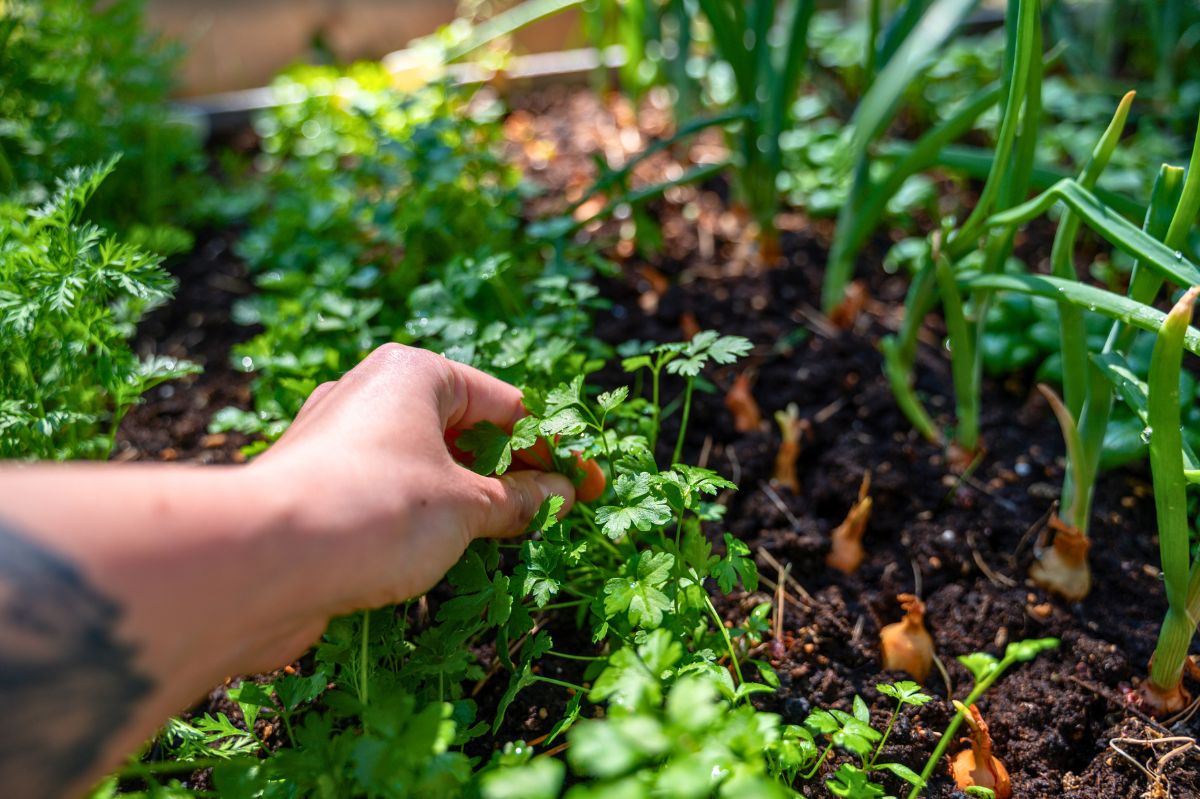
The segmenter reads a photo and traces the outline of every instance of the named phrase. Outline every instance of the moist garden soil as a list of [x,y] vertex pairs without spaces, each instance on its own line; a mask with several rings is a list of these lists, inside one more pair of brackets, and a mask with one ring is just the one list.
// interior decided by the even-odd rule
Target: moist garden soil
[[[1018,797],[1200,797],[1200,759],[1192,752],[1157,763],[1172,747],[1139,743],[1166,735],[1200,736],[1200,714],[1169,729],[1131,708],[1125,694],[1144,673],[1166,605],[1159,575],[1153,500],[1145,471],[1121,469],[1104,475],[1097,489],[1091,556],[1094,590],[1084,602],[1070,605],[1033,586],[1025,577],[1063,478],[1063,445],[1053,417],[1027,374],[985,384],[983,427],[987,456],[966,480],[951,472],[941,450],[921,440],[899,412],[882,372],[878,340],[898,327],[906,282],[879,267],[891,236],[879,234],[859,259],[859,276],[869,298],[849,329],[839,329],[815,311],[832,224],[788,213],[781,217],[783,262],[769,269],[756,265],[745,219],[730,207],[727,183],[675,189],[646,209],[664,239],[652,253],[617,235],[632,219],[605,224],[596,234],[622,269],[600,283],[610,308],[596,316],[596,334],[613,345],[629,340],[678,341],[695,326],[748,337],[756,349],[736,370],[749,369],[764,421],[760,429],[738,434],[722,398],[736,372],[728,369],[707,374],[713,390],[696,394],[684,460],[714,468],[742,487],[721,497],[727,509],[724,521],[707,529],[715,544],[726,529],[750,544],[765,580],[777,583],[786,567],[783,641],[761,647],[783,685],[759,704],[797,725],[815,707],[847,709],[859,693],[883,721],[892,707],[873,687],[904,676],[880,670],[878,630],[901,617],[897,593],[919,592],[946,676],[934,673],[925,688],[939,700],[904,712],[883,755],[920,771],[953,713],[946,696],[964,697],[971,680],[954,656],[983,650],[999,655],[1008,641],[1056,636],[1062,646],[1006,673],[979,704]],[[232,462],[242,439],[206,437],[207,422],[223,405],[249,406],[248,377],[229,366],[228,347],[253,333],[229,320],[230,304],[249,289],[241,264],[230,254],[231,234],[204,235],[195,253],[171,264],[181,283],[177,301],[145,321],[139,346],[204,362],[207,371],[189,384],[158,388],[123,424],[118,457]],[[512,100],[506,130],[512,157],[545,192],[530,203],[530,213],[543,213],[577,196],[595,176],[594,153],[619,162],[665,130],[666,112],[652,107],[638,116],[622,101],[582,90],[552,88]],[[831,531],[844,519],[869,471],[874,507],[865,540],[867,558],[849,577],[824,566]],[[539,682],[516,697],[498,740],[535,740],[550,729],[566,704],[561,690]],[[770,483],[779,436],[772,415],[792,403],[813,426],[798,463],[800,494]],[[947,426],[952,420],[951,381],[938,330],[932,329],[918,359],[918,388]],[[720,607],[730,624],[739,625],[756,604],[777,601],[773,589],[732,596]],[[1033,265],[1048,254],[1052,229],[1041,227],[1018,240],[1018,252]],[[641,182],[675,176],[680,164],[663,152],[635,172]],[[477,688],[482,718],[494,708],[508,681],[501,672]],[[707,135],[675,154],[685,160],[703,159],[721,151],[720,136]],[[565,617],[551,628],[560,649],[588,646]],[[925,797],[958,797],[942,763]],[[545,658],[542,673],[580,680],[577,664]],[[219,687],[197,711],[236,712]],[[679,420],[670,416],[662,440],[673,443]],[[828,795],[816,780],[800,788],[808,796]],[[606,370],[599,381],[618,384],[623,375]],[[480,651],[486,669],[495,653]]]

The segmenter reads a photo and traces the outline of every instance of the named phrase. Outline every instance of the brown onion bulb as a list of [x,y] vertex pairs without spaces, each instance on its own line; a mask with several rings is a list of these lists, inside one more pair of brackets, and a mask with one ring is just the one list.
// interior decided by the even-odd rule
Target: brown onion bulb
[[884,669],[905,672],[918,682],[925,682],[932,668],[934,652],[933,641],[924,624],[925,604],[913,594],[901,594],[897,597],[906,613],[901,621],[885,626],[880,632],[882,661]]

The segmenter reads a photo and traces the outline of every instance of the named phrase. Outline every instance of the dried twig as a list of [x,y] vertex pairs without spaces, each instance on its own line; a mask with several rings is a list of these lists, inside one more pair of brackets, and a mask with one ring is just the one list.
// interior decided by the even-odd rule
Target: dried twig
[[[1109,746],[1117,753],[1144,773],[1153,785],[1165,791],[1167,798],[1171,796],[1170,784],[1163,773],[1166,766],[1170,761],[1193,751],[1200,754],[1200,748],[1195,739],[1184,736],[1168,736],[1164,737],[1139,738],[1121,737],[1110,739]],[[1123,746],[1140,746],[1150,748],[1152,753],[1157,756],[1154,760],[1143,763],[1121,747]],[[1159,756],[1156,747],[1163,744],[1170,744],[1174,747]]]
[[792,512],[782,500],[778,494],[768,482],[762,482],[760,487],[775,506],[790,522],[794,531],[798,531],[801,525],[799,520]]
[[[798,580],[792,576],[789,569],[784,569],[784,579],[787,585],[789,585],[811,606],[815,605],[815,601],[811,595]],[[780,563],[773,555],[761,546],[757,548],[757,554],[771,566],[777,570],[781,568]]]
[[972,544],[971,549],[973,559],[978,567],[992,583],[1001,586],[1010,588],[1018,585],[1017,581],[993,570],[984,560],[980,552]]

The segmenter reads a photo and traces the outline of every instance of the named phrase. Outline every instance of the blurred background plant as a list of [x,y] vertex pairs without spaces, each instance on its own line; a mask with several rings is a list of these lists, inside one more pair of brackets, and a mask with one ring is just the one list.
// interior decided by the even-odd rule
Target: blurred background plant
[[144,30],[140,0],[11,0],[4,4],[0,31],[0,193],[31,203],[44,202],[54,190],[54,181],[71,167],[98,162],[118,153],[123,158],[88,206],[88,218],[128,234],[134,241],[153,242],[158,249],[186,250],[191,241],[178,230],[154,230],[155,226],[187,224],[190,202],[198,195],[193,176],[204,164],[195,128],[177,117],[167,103],[180,50]]
[[135,325],[145,312],[170,298],[174,285],[157,257],[81,219],[86,205],[115,167],[115,159],[94,167],[68,169],[44,204],[36,206],[13,202],[0,203],[0,458],[103,459],[110,455],[121,418],[143,393],[162,381],[199,371],[191,364],[162,357],[139,359],[129,347]]

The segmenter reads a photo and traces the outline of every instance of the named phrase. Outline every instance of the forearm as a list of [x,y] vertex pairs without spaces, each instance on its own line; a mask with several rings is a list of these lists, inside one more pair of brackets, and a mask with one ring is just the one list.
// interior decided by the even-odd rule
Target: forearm
[[[272,667],[320,634],[320,623],[306,606],[289,615],[287,604],[301,595],[289,576],[305,570],[289,569],[288,530],[294,526],[292,494],[272,484],[269,472],[251,467],[123,466],[81,464],[65,466],[0,466],[0,599],[5,614],[0,619],[0,669],[7,716],[15,710],[33,726],[20,728],[28,743],[25,762],[5,756],[1,781],[11,791],[15,780],[43,780],[51,792],[17,791],[32,797],[85,788],[88,781],[154,732],[167,716],[180,710],[225,676],[249,669]],[[87,686],[77,695],[72,685]]]
[[576,493],[566,476],[511,470],[500,479],[478,475],[456,462],[446,447],[445,435],[484,422],[508,430],[524,413],[518,389],[441,356],[397,345],[381,347],[338,381],[316,388],[283,437],[251,465],[238,467],[159,465],[0,465],[0,708],[9,724],[0,729],[0,782],[5,794],[33,799],[77,793],[151,734],[163,721],[226,676],[268,670],[300,655],[336,613],[400,602],[434,586],[475,538],[517,536],[549,495],[563,496],[565,514]]

